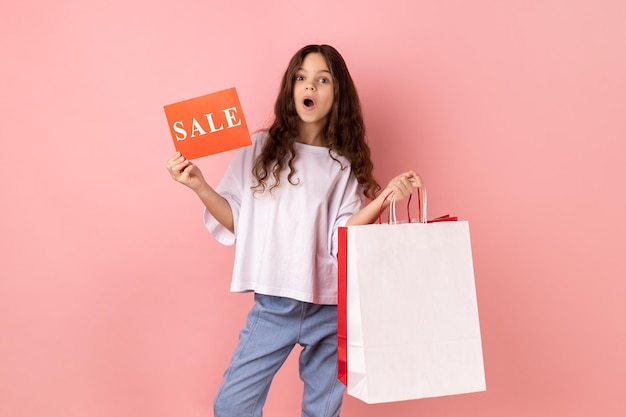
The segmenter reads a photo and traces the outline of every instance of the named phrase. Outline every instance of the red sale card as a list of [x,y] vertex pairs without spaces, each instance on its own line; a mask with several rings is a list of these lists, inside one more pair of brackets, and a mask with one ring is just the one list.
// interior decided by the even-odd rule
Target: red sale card
[[175,147],[186,159],[192,159],[250,145],[251,139],[235,87],[225,90],[164,106],[166,116]]

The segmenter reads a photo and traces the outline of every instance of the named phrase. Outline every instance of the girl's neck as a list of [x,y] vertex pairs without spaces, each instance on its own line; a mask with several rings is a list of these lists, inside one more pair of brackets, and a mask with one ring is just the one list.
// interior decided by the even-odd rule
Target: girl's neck
[[298,138],[296,138],[297,142],[303,143],[308,145],[317,146],[327,146],[327,140],[324,134],[322,127],[320,126],[305,124],[304,123],[300,126]]

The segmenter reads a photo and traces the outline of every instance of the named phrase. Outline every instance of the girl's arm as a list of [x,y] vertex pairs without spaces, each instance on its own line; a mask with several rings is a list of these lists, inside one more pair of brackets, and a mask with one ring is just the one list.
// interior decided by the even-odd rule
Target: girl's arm
[[178,151],[173,157],[169,159],[166,166],[172,177],[176,181],[190,188],[196,193],[212,216],[221,224],[232,233],[234,233],[233,217],[230,205],[225,198],[220,195],[207,183],[198,167],[190,161],[185,159]]
[[382,207],[384,210],[390,203],[390,198],[384,199],[389,193],[393,192],[395,196],[395,200],[399,201],[409,196],[413,191],[422,186],[422,179],[413,171],[407,171],[391,180],[385,189],[373,200],[362,209],[350,217],[347,222],[346,226],[369,224],[374,222],[378,217]]

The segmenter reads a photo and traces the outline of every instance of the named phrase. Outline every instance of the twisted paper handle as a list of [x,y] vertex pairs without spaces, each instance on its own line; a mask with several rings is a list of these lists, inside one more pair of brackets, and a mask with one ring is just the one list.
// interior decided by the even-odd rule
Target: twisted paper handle
[[[423,185],[417,189],[418,199],[418,217],[417,221],[421,223],[427,223],[427,196],[426,189]],[[396,205],[395,195],[391,191],[384,198],[379,211],[379,224],[382,223],[381,219],[385,201],[391,196],[388,215],[388,224],[397,224]],[[408,222],[411,223],[410,206],[412,197],[411,193],[407,200],[407,214]]]

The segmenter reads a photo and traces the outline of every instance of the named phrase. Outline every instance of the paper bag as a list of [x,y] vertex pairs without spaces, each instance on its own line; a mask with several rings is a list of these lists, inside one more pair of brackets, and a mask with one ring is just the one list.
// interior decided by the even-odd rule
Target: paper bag
[[[440,221],[455,219],[446,217],[434,222],[382,224],[344,227],[339,230],[339,324],[339,377],[347,387],[347,393],[368,403],[388,402],[482,391],[486,389],[468,221]],[[422,205],[421,219],[425,220],[425,198]]]

